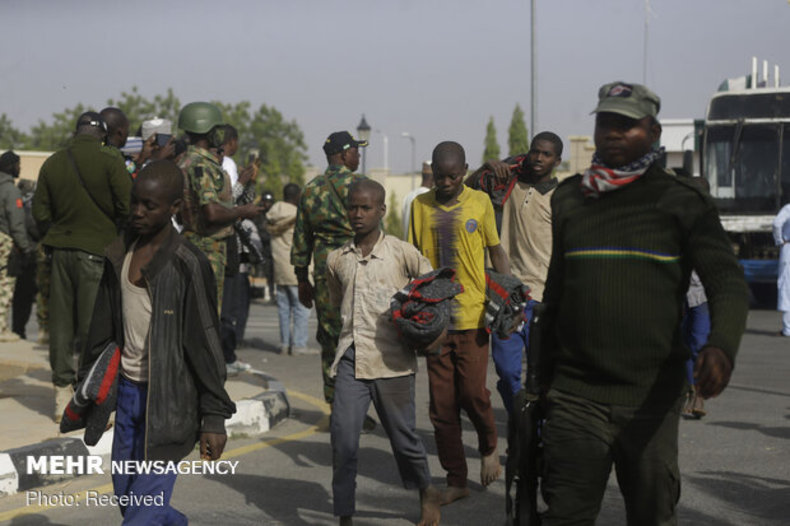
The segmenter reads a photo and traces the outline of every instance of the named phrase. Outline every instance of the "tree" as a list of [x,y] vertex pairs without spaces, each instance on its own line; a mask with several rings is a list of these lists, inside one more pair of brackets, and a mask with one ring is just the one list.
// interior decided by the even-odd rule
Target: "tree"
[[14,127],[12,123],[4,112],[0,117],[0,149],[4,150],[13,149],[23,149],[29,140],[28,136]]
[[285,183],[292,182],[302,185],[304,181],[306,154],[307,149],[302,131],[295,121],[286,121],[280,111],[263,103],[254,114],[250,114],[251,104],[246,100],[234,105],[213,101],[221,110],[225,122],[236,127],[239,135],[239,149],[234,159],[241,165],[245,164],[250,152],[257,149],[261,162],[257,183],[259,196],[264,189],[279,197]]
[[262,104],[250,122],[250,133],[255,138],[255,142],[259,149],[262,162],[261,171],[266,180],[260,181],[278,196],[284,182],[294,182],[301,185],[304,183],[305,162],[307,158],[306,153],[307,148],[304,139],[303,133],[295,121],[286,121],[280,112],[273,107]]
[[493,116],[491,116],[487,125],[486,134],[484,144],[485,150],[484,148],[482,163],[492,159],[500,159],[500,149],[496,137],[496,131]]
[[529,142],[527,129],[523,110],[516,104],[512,117],[508,133],[508,145],[509,149],[508,154],[510,156],[526,153],[529,149]]
[[137,86],[133,86],[129,92],[122,92],[119,99],[108,99],[107,106],[117,107],[123,111],[130,123],[130,135],[137,135],[143,120],[159,117],[170,120],[173,124],[175,130],[181,105],[180,101],[174,94],[172,88],[168,88],[166,95],[156,95],[153,100],[148,100],[139,93]]
[[90,110],[97,111],[93,108],[84,106],[81,103],[73,108],[66,109],[62,112],[52,114],[51,125],[40,119],[36,125],[32,127],[30,142],[25,147],[36,150],[53,151],[58,149],[64,147],[73,134],[77,120],[82,113]]
[[[307,149],[302,131],[296,121],[287,121],[276,108],[263,104],[253,113],[250,101],[242,101],[234,104],[217,101],[212,102],[221,109],[223,121],[237,128],[239,135],[239,150],[235,156],[238,165],[245,165],[250,151],[258,150],[261,163],[257,184],[259,192],[265,189],[279,196],[283,185],[288,182],[303,184]],[[76,121],[82,112],[95,109],[79,104],[75,107],[53,114],[50,123],[40,120],[32,129],[29,137],[14,129],[4,113],[0,118],[0,144],[17,144],[17,140],[24,141],[24,147],[45,150],[55,150],[64,146],[73,133]],[[133,86],[129,91],[122,92],[120,97],[108,99],[107,106],[117,107],[125,113],[130,122],[130,133],[136,135],[143,120],[158,117],[172,120],[174,128],[173,133],[177,134],[178,116],[182,103],[169,87],[165,95],[157,95],[149,99],[140,94],[137,87]]]
[[403,227],[401,215],[398,211],[399,207],[394,194],[390,195],[389,211],[386,216],[385,221],[384,229],[386,233],[401,239],[403,238]]

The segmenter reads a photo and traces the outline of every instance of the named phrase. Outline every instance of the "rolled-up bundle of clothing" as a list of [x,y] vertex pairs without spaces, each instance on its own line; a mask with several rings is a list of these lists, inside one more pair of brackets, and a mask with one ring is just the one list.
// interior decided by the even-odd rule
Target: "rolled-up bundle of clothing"
[[449,325],[451,316],[449,300],[464,291],[463,286],[455,281],[455,270],[445,267],[430,272],[416,278],[392,297],[390,311],[391,318],[400,335],[409,345],[418,349],[424,349],[436,340]]
[[120,347],[114,342],[109,342],[84,378],[80,382],[76,388],[72,399],[65,409],[60,424],[60,432],[65,433],[85,427],[84,443],[91,446],[96,445],[107,427],[111,413],[116,407],[121,354]]
[[519,176],[524,175],[531,175],[531,168],[528,162],[528,156],[524,154],[504,158],[503,162],[509,165],[512,177],[506,181],[501,181],[497,179],[493,171],[487,169],[480,172],[477,177],[471,181],[471,187],[484,192],[489,195],[494,209],[500,212],[511,193]]
[[524,284],[516,277],[499,273],[491,269],[486,269],[486,295],[487,301],[485,317],[486,328],[489,333],[494,333],[501,338],[506,338],[521,327],[525,320],[524,310],[530,298],[530,288]]

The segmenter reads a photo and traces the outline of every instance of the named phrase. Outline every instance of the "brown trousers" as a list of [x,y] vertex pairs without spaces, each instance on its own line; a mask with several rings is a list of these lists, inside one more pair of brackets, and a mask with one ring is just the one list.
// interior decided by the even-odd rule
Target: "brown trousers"
[[486,388],[489,336],[483,328],[463,331],[451,331],[445,344],[438,355],[427,357],[430,391],[430,418],[434,427],[438,455],[442,466],[447,472],[447,484],[456,487],[466,487],[468,470],[462,441],[461,408],[465,410],[478,435],[478,451],[484,456],[494,452],[497,442],[497,432],[490,400],[490,391]]

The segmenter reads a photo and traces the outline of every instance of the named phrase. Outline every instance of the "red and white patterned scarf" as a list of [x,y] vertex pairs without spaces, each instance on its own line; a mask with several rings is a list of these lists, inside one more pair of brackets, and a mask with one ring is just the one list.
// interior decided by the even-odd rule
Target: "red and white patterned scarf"
[[604,165],[596,152],[593,157],[591,166],[582,174],[581,188],[585,197],[599,198],[600,193],[612,191],[622,187],[634,181],[643,175],[652,163],[662,156],[664,149],[663,148],[653,149],[638,160],[617,169],[613,169]]

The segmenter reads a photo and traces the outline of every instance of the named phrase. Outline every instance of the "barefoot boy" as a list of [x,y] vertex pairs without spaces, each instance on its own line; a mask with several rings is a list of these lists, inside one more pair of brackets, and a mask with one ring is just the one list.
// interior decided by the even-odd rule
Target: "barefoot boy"
[[467,187],[462,183],[467,171],[464,149],[457,143],[448,141],[438,144],[433,152],[434,189],[417,197],[413,203],[409,239],[434,267],[450,267],[456,270],[456,277],[465,290],[452,300],[452,320],[447,339],[438,354],[427,356],[430,390],[430,417],[434,426],[437,448],[442,467],[447,471],[447,489],[443,497],[443,505],[468,495],[467,480],[468,470],[461,435],[460,409],[465,409],[478,434],[478,450],[481,455],[481,484],[488,485],[500,475],[501,469],[497,455],[497,434],[486,381],[489,336],[485,330],[485,251],[487,247],[495,271],[510,275],[508,259],[500,243],[496,228],[493,206],[485,193]]
[[342,328],[331,375],[335,377],[335,392],[330,428],[333,453],[333,488],[334,510],[341,526],[351,525],[355,507],[355,492],[359,438],[365,416],[372,400],[390,441],[401,478],[406,489],[419,488],[421,505],[420,526],[433,526],[439,523],[440,493],[432,486],[425,448],[416,432],[415,413],[415,382],[416,358],[414,350],[404,347],[388,316],[391,297],[412,279],[431,270],[430,263],[411,245],[380,231],[379,225],[386,211],[384,187],[371,180],[363,179],[352,183],[349,190],[348,216],[355,235],[353,239],[329,254],[327,261],[327,281],[332,305],[341,311]]
[[[140,460],[179,461],[189,453],[199,438],[201,458],[215,460],[221,456],[226,440],[224,422],[236,409],[224,388],[225,368],[218,335],[216,286],[208,259],[195,247],[179,235],[169,221],[180,205],[183,188],[182,173],[172,161],[156,161],[145,167],[134,181],[131,197],[130,233],[109,245],[106,251],[104,270],[96,303],[82,372],[86,372],[107,343],[114,341],[122,347],[122,352],[112,457],[113,461]],[[187,517],[169,505],[176,474],[112,474],[114,491],[117,496],[134,495],[130,502],[140,502],[143,495],[163,496],[163,505],[148,506],[131,504],[120,508],[126,524],[187,524]]]

